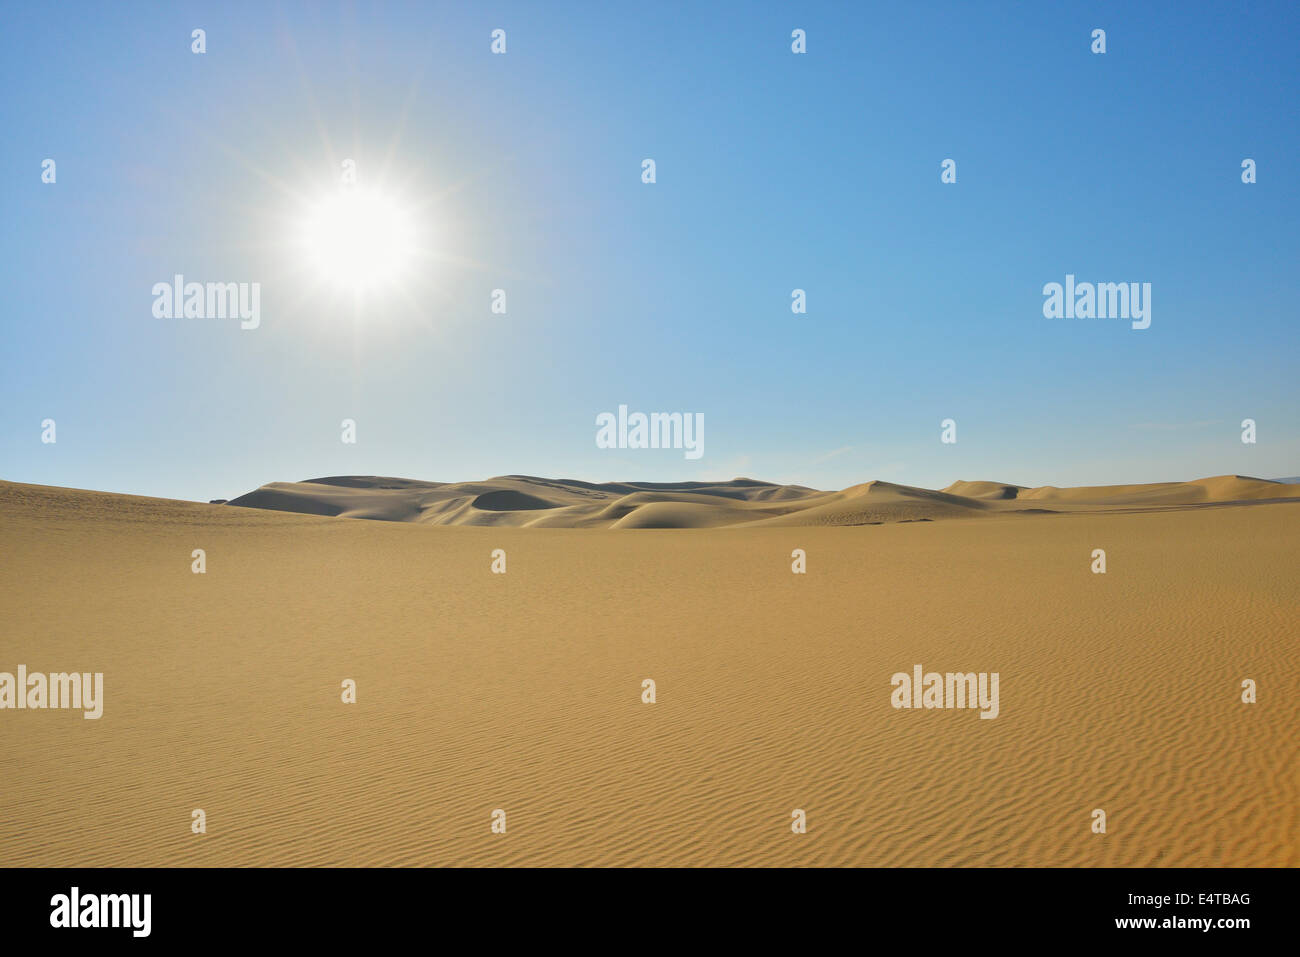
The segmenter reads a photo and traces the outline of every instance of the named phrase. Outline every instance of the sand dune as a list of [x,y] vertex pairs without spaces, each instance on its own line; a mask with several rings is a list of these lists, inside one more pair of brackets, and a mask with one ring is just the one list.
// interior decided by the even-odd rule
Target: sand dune
[[1118,507],[1149,505],[1178,505],[1215,504],[1272,499],[1294,498],[1300,495],[1300,485],[1287,485],[1263,479],[1232,475],[1225,475],[1188,482],[1068,488],[1045,487],[1025,490],[1018,495],[1019,500],[1044,502],[1107,505]]
[[943,490],[948,493],[969,498],[1003,500],[1018,498],[1019,493],[1029,490],[1025,487],[1004,483],[988,481],[962,481],[958,480]]
[[330,477],[294,483],[272,483],[228,502],[233,506],[436,525],[478,525],[556,527],[707,527],[748,522],[786,513],[827,495],[811,489],[741,479],[716,483],[661,483],[635,482],[598,484],[513,475],[478,482],[442,483],[375,477]]
[[433,525],[477,525],[566,528],[707,528],[756,525],[791,526],[860,525],[1019,513],[1114,510],[1166,506],[1218,505],[1300,497],[1300,486],[1238,476],[1222,476],[1190,482],[1074,488],[1032,488],[991,481],[957,481],[940,492],[876,480],[835,492],[742,479],[713,483],[592,483],[511,475],[479,482],[441,483],[392,478],[349,476],[270,484],[228,502],[232,506]]
[[[1300,588],[1294,571],[1300,512],[1295,500],[1222,509],[1197,504],[1258,489],[1232,476],[1183,489],[1192,506],[1091,507],[1029,520],[991,499],[874,483],[828,494],[804,490],[789,500],[762,482],[665,489],[634,483],[610,487],[522,480],[456,486],[349,479],[275,490],[302,511],[242,508],[0,483],[0,669],[103,671],[104,714],[0,711],[0,865],[927,865],[1300,866]],[[666,520],[689,525],[701,511],[801,507],[824,524],[886,514],[904,517],[867,527],[743,527],[604,535],[531,527],[423,527],[422,495],[438,515],[465,517],[574,512],[571,524]],[[899,711],[890,706],[890,675],[914,666],[1001,673],[1001,715],[988,721],[969,711]],[[409,514],[407,522],[340,522],[345,513]],[[940,521],[903,523],[915,509],[952,510]],[[1108,574],[1089,572],[1094,547],[1108,550]],[[1241,679],[1258,681],[1259,703],[1240,702]],[[1108,834],[1090,833],[1092,809],[1108,811]],[[341,679],[357,680],[357,704],[340,703]],[[807,811],[808,834],[791,834],[791,809]],[[509,553],[508,574],[489,571],[495,548]],[[793,548],[807,551],[807,574],[790,573]],[[491,834],[490,814],[507,810],[508,833]],[[207,834],[191,834],[192,809],[207,812]],[[657,680],[657,703],[640,702],[644,678]],[[193,549],[206,549],[206,574],[191,573]],[[594,517],[622,500],[619,519]],[[416,494],[395,506],[383,493]]]

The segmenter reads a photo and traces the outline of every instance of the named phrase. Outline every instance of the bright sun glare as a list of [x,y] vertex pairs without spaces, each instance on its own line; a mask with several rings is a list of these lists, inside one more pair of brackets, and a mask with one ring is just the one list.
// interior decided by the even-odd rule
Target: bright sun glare
[[356,291],[391,285],[403,276],[415,253],[415,240],[411,216],[390,197],[379,192],[355,187],[347,187],[324,197],[310,209],[303,225],[302,239],[307,262],[321,277],[343,288]]

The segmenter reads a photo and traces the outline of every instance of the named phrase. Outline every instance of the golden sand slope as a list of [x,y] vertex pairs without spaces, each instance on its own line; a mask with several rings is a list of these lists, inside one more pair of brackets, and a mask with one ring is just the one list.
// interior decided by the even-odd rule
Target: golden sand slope
[[[1300,503],[968,519],[855,528],[776,527],[596,534],[561,529],[435,528],[193,504],[0,483],[0,669],[104,671],[107,704],[99,722],[69,712],[0,711],[0,865],[686,864],[745,865],[1300,865],[1300,592],[1295,573]],[[890,675],[919,663],[932,670],[999,671],[1001,716],[890,708]],[[1258,681],[1259,703],[1239,702],[1241,679]],[[208,834],[190,834],[191,809],[207,811]],[[1109,834],[1090,834],[1090,813],[1108,811]],[[1108,574],[1088,572],[1095,547],[1107,549]],[[792,549],[807,550],[808,574],[790,574]],[[507,575],[490,574],[493,548],[508,551]],[[358,681],[358,704],[339,702],[344,677]],[[640,703],[642,678],[658,681],[657,704]],[[808,834],[790,833],[792,809],[807,810]],[[190,573],[192,549],[207,550],[207,574]],[[489,832],[493,809],[507,810],[508,833]]]
[[1237,476],[1223,476],[1194,482],[1065,489],[1049,487],[1033,489],[993,482],[958,482],[939,492],[876,480],[832,493],[745,479],[711,483],[591,483],[513,475],[478,482],[440,483],[368,476],[329,477],[294,483],[271,483],[232,501],[231,505],[311,514],[441,525],[473,525],[590,528],[708,528],[738,525],[859,525],[1022,512],[1121,509],[1154,505],[1194,505],[1300,497],[1300,486]]

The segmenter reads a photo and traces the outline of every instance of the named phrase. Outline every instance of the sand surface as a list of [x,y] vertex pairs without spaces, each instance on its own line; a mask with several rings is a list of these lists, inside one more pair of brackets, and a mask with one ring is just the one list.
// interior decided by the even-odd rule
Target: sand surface
[[[1300,585],[1295,572],[1300,510],[1295,488],[1230,476],[1192,483],[1063,490],[969,481],[936,493],[878,482],[830,493],[757,483],[689,488],[591,487],[516,477],[458,486],[273,485],[253,493],[271,508],[234,508],[0,482],[0,671],[104,671],[106,704],[98,722],[73,711],[0,711],[0,865],[1300,865]],[[890,676],[920,663],[928,670],[1000,673],[1000,716],[982,721],[975,710],[894,710]],[[544,528],[546,516],[574,526],[694,524],[698,530]],[[1107,574],[1090,573],[1092,549],[1107,550]],[[1240,702],[1242,679],[1258,682],[1258,704]],[[1107,834],[1090,833],[1092,809],[1107,810]],[[794,548],[807,550],[807,575],[790,573]],[[342,679],[357,680],[357,704],[340,702]],[[807,834],[790,833],[792,809],[807,811]],[[191,834],[192,809],[206,810],[208,833]],[[491,834],[490,814],[506,809],[507,834]],[[190,572],[194,548],[206,549],[207,574]],[[657,703],[641,703],[642,679],[657,681]],[[508,552],[506,575],[489,570],[496,548]],[[348,522],[333,513],[399,519]]]

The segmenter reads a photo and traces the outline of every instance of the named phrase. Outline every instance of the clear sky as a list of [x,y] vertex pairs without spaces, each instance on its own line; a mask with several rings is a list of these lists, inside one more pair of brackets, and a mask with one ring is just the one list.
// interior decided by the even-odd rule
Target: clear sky
[[[5,4],[0,14],[3,336],[0,358],[0,478],[197,500],[238,495],[266,482],[363,473],[457,482],[512,472],[603,481],[753,477],[833,489],[876,478],[937,488],[960,478],[1061,485],[1180,480],[1233,472],[1270,478],[1300,474],[1300,192],[1300,5],[1293,3],[768,3]],[[342,160],[355,159],[358,181],[400,203],[421,237],[418,261],[403,282],[356,297],[304,268],[295,240],[309,205],[336,188]],[[596,415],[618,409],[704,414],[706,454],[596,448]],[[1151,328],[1117,320],[1044,318],[1042,287],[1071,273],[1081,281],[1151,283]],[[190,281],[260,282],[260,323],[154,317],[152,287],[181,273]],[[957,420],[957,444],[940,442],[942,419]],[[1242,419],[1257,420],[1258,443],[1241,443]],[[793,289],[807,290],[807,315],[790,312]],[[490,312],[492,289],[506,290],[507,314]],[[1256,160],[1258,183],[1241,183],[1242,159]],[[357,443],[340,441],[342,419],[357,421]],[[956,160],[957,183],[940,183],[941,162]],[[793,29],[806,30],[807,54],[791,52]],[[1106,30],[1106,53],[1091,53],[1093,29]],[[641,182],[644,158],[655,159],[657,183]],[[506,30],[506,54],[489,49],[496,28]],[[56,160],[56,183],[41,182],[44,159]],[[44,419],[56,420],[56,443],[41,442]],[[191,52],[195,28],[206,30],[206,53]]]

